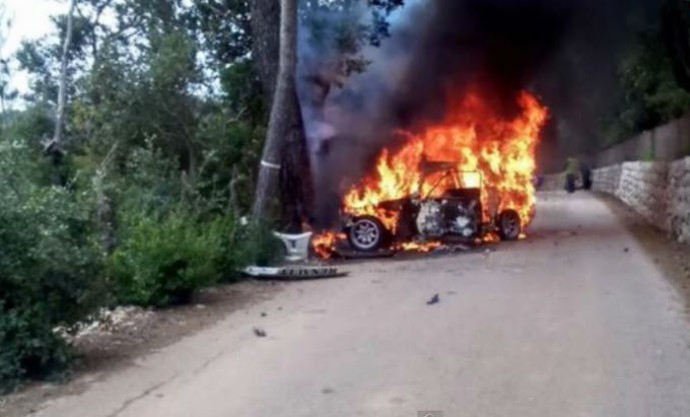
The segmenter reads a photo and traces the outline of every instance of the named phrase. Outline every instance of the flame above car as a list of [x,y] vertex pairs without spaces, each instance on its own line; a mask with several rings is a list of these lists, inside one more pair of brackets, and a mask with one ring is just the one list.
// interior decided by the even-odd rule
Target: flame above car
[[[471,89],[459,99],[452,100],[445,120],[417,132],[398,132],[405,138],[401,147],[382,149],[374,171],[347,191],[342,201],[342,211],[351,217],[374,216],[391,232],[395,232],[400,213],[390,209],[386,202],[417,196],[424,198],[440,198],[449,190],[461,188],[480,188],[483,221],[490,221],[498,212],[515,211],[523,228],[531,222],[535,209],[535,189],[532,181],[536,168],[535,155],[542,129],[548,117],[548,111],[535,96],[527,92],[521,92],[516,98],[517,110],[508,117],[495,109],[479,91]],[[336,240],[332,232],[328,239],[317,238],[321,253]],[[419,246],[414,244],[401,245],[403,250]],[[448,172],[475,174],[471,175],[448,175]]]
[[343,208],[346,213],[357,216],[373,215],[383,219],[386,226],[393,227],[396,216],[379,207],[382,202],[406,197],[415,194],[432,197],[438,197],[454,185],[451,178],[441,179],[441,173],[424,176],[423,169],[425,161],[442,161],[453,165],[459,171],[481,173],[482,202],[485,211],[511,209],[518,212],[526,226],[533,216],[535,203],[535,191],[532,179],[536,168],[535,155],[542,128],[548,116],[548,111],[534,96],[526,92],[521,93],[517,99],[519,111],[516,117],[507,120],[499,114],[476,91],[471,91],[452,106],[452,110],[445,122],[428,128],[419,134],[404,133],[407,138],[406,145],[394,152],[385,148],[381,153],[374,173],[348,191],[343,200]]

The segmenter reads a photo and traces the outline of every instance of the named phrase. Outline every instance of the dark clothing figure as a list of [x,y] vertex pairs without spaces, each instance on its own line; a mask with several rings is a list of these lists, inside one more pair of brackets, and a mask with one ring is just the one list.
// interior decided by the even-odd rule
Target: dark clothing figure
[[566,179],[565,190],[569,193],[574,193],[576,190],[576,179],[577,179],[576,175],[571,173],[567,173],[566,175]]
[[591,168],[586,164],[581,164],[581,168],[582,184],[584,190],[591,190],[592,188],[592,175]]
[[566,165],[566,175],[565,188],[568,193],[574,193],[577,187],[576,183],[580,169],[579,161],[574,158],[568,158]]

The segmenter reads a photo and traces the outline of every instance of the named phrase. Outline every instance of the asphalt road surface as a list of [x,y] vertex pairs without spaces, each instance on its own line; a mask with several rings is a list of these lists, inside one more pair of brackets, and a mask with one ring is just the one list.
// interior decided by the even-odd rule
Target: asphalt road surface
[[[604,203],[586,194],[571,196],[548,194],[540,196],[538,216],[527,241],[499,245],[493,253],[478,252],[418,259],[377,261],[347,266],[352,272],[349,278],[292,283],[273,298],[231,315],[218,324],[140,360],[136,364],[91,384],[81,395],[60,398],[44,405],[36,414],[49,417],[231,417],[369,416],[416,417],[421,410],[441,410],[445,417],[500,416],[586,417],[690,416],[690,333],[682,299]],[[267,337],[256,337],[253,327],[264,329]],[[440,302],[429,306],[426,302],[438,293]]]

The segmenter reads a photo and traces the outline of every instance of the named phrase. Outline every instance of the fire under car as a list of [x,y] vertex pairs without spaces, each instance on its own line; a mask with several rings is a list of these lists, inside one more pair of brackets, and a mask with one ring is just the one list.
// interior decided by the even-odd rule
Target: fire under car
[[[381,202],[373,211],[377,215],[348,215],[345,219],[344,231],[352,248],[361,252],[373,252],[385,249],[393,249],[406,242],[427,242],[464,243],[482,240],[489,235],[497,235],[503,240],[510,241],[519,239],[522,233],[523,220],[517,211],[511,209],[499,210],[497,208],[485,210],[482,203],[482,177],[480,173],[459,171],[448,164],[435,163],[423,170],[424,174],[421,179],[419,189],[424,190],[404,198]],[[493,206],[500,207],[500,203],[494,203]]]

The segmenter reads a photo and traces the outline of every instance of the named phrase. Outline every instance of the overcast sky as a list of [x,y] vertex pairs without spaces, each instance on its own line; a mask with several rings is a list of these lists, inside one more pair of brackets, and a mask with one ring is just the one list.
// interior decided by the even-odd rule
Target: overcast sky
[[[11,22],[11,26],[8,33],[5,33],[8,37],[1,52],[3,57],[7,57],[13,54],[18,48],[23,40],[40,38],[54,30],[49,16],[67,12],[69,5],[67,1],[63,0],[0,0],[0,9],[4,9],[5,19],[9,18]],[[27,92],[27,79],[26,74],[22,74],[15,71],[12,84],[14,88],[18,89],[22,93]]]

